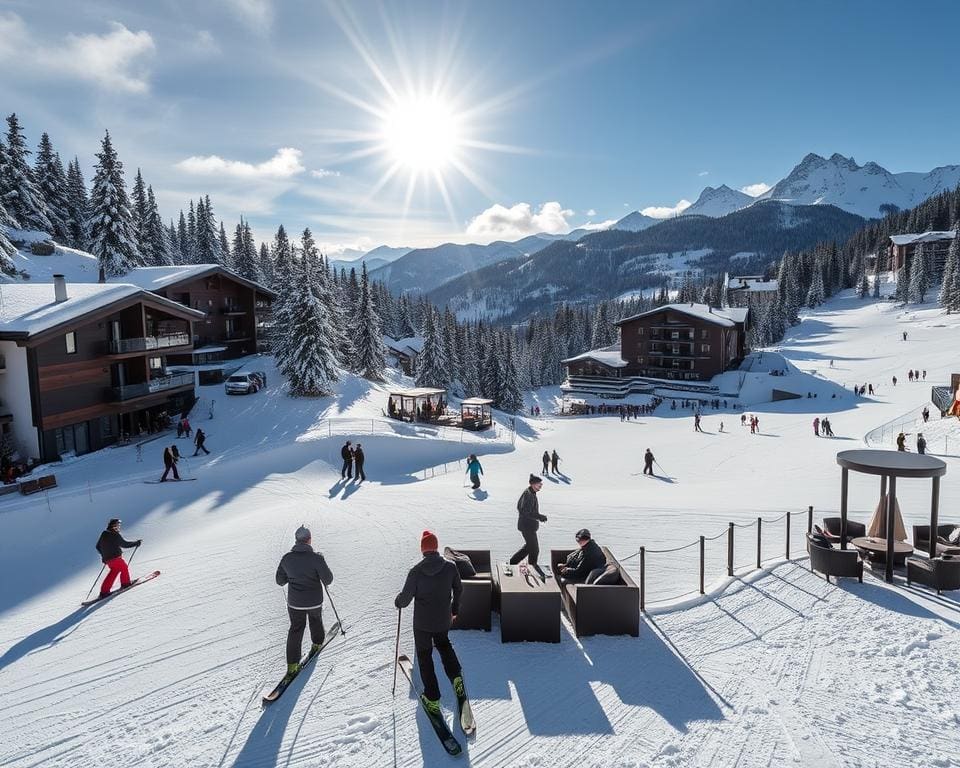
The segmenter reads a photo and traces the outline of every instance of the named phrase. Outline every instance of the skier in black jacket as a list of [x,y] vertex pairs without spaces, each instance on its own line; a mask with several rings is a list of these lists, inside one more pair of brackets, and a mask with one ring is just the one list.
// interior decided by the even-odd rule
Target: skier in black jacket
[[100,553],[102,561],[109,570],[101,586],[100,593],[101,598],[107,596],[110,592],[116,577],[120,576],[121,589],[128,587],[131,582],[128,567],[122,556],[122,549],[141,546],[142,540],[126,541],[120,533],[121,519],[114,518],[109,521],[105,530],[101,533],[96,545],[96,550]]
[[655,460],[654,456],[649,448],[647,448],[644,455],[644,467],[643,474],[654,475],[653,466]]
[[578,531],[575,536],[579,548],[570,554],[565,563],[557,563],[560,576],[564,583],[584,583],[591,572],[596,569],[604,567],[606,563],[606,558],[600,547],[592,538],[589,529],[583,528]]
[[518,523],[517,527],[524,539],[525,543],[510,559],[511,564],[519,564],[526,556],[529,566],[536,566],[539,553],[539,544],[537,534],[540,522],[547,522],[547,517],[539,513],[537,494],[542,487],[542,479],[531,474],[528,487],[523,493],[517,503],[518,517]]
[[322,554],[314,551],[311,545],[311,531],[303,525],[296,530],[294,547],[281,558],[276,574],[276,583],[281,586],[287,585],[287,601],[290,624],[286,646],[287,674],[294,675],[298,671],[304,631],[308,621],[312,643],[311,652],[316,652],[324,641],[325,633],[322,621],[322,606],[324,595],[324,585],[329,586],[333,580],[333,575]]
[[354,470],[355,478],[362,482],[366,480],[366,476],[363,467],[364,467],[365,455],[359,442],[353,452]]
[[341,456],[343,463],[341,473],[341,478],[352,478],[353,474],[352,471],[354,456],[351,441],[347,440],[341,450]]
[[462,590],[461,578],[455,565],[439,555],[437,536],[429,531],[422,531],[420,548],[424,558],[410,570],[402,590],[395,599],[395,605],[399,610],[414,601],[413,628],[417,661],[424,692],[421,698],[426,709],[433,714],[440,714],[440,691],[432,656],[433,647],[439,652],[445,673],[451,681],[458,697],[465,696],[461,666],[448,636],[449,629],[459,610]]

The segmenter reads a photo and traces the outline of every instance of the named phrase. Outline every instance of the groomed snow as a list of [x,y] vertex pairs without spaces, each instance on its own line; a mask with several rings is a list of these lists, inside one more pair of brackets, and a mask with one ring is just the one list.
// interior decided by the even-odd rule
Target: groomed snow
[[[820,378],[839,396],[755,405],[762,434],[739,427],[739,413],[705,413],[702,434],[695,434],[689,412],[668,410],[623,424],[615,417],[518,418],[515,446],[503,426],[488,437],[388,423],[382,416],[388,388],[410,383],[394,375],[381,387],[348,378],[335,398],[295,401],[282,394],[272,368],[267,390],[227,399],[219,388],[204,389],[193,420],[209,434],[210,457],[187,458],[184,468],[197,482],[143,486],[139,480],[159,476],[161,448],[173,435],[142,446],[111,449],[53,468],[61,485],[46,497],[0,497],[0,765],[18,768],[84,766],[437,766],[449,763],[405,688],[389,695],[396,615],[392,601],[418,551],[419,532],[430,527],[443,545],[490,549],[502,561],[519,546],[514,503],[544,449],[559,451],[563,477],[548,478],[541,496],[541,551],[573,545],[573,532],[584,525],[623,559],[646,545],[648,609],[639,638],[574,638],[565,624],[560,645],[501,645],[496,631],[453,633],[480,728],[463,762],[475,766],[537,768],[552,766],[955,766],[960,749],[960,640],[956,596],[865,579],[829,585],[806,570],[805,561],[782,563],[734,580],[724,580],[726,523],[745,525],[793,511],[793,555],[801,554],[806,505],[821,515],[837,509],[840,477],[835,452],[861,445],[864,434],[925,404],[931,383],[944,383],[957,368],[955,344],[960,318],[844,296],[810,313],[779,347],[788,365]],[[277,704],[261,712],[259,692],[282,674],[287,617],[273,572],[299,523],[307,522],[336,574],[331,593],[347,630]],[[135,575],[158,567],[161,578],[85,613],[76,609],[100,568],[92,544],[110,516],[123,517],[127,536],[145,540],[131,567]],[[338,448],[347,437],[365,447],[369,481],[360,486],[339,481]],[[899,502],[908,525],[925,522],[930,507],[926,482],[901,482]],[[953,450],[942,489],[941,521],[960,521],[960,462]],[[876,479],[852,476],[850,517],[864,521],[876,502]],[[655,551],[694,543],[699,535],[721,535],[706,546],[708,597],[697,599],[697,546],[668,554]],[[485,499],[467,494],[461,461],[469,451],[481,455]],[[783,557],[783,521],[764,525],[763,558]],[[748,566],[754,556],[755,528],[737,528],[737,566]],[[657,480],[640,476],[640,455],[649,445],[663,471]],[[814,438],[811,420],[829,414],[837,439]],[[875,398],[854,398],[850,386],[867,381],[879,387]],[[927,382],[907,384],[906,368],[927,369]],[[404,613],[401,649],[412,653],[409,616]],[[543,408],[558,395],[555,387],[530,396]],[[636,574],[637,558],[624,562]]]

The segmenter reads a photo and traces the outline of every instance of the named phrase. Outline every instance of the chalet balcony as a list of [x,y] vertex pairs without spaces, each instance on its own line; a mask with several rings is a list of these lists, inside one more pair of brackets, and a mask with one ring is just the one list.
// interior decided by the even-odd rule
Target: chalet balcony
[[223,334],[223,339],[227,341],[243,341],[251,339],[251,334],[243,330],[234,330],[232,331],[228,331]]
[[164,335],[114,340],[110,341],[108,347],[110,354],[119,354],[145,352],[174,347],[190,345],[191,341],[190,335],[184,332]]
[[180,373],[157,377],[149,381],[110,388],[114,400],[123,401],[141,397],[160,392],[187,386],[192,386],[194,382],[194,373]]
[[224,316],[242,316],[248,314],[249,310],[240,305],[234,305],[227,305],[221,308],[220,313]]

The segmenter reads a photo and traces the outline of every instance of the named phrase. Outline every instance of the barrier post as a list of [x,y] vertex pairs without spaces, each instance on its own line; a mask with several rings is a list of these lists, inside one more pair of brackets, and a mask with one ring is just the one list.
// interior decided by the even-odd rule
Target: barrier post
[[705,538],[702,534],[699,538],[700,569],[699,591],[701,595],[705,593]]
[[641,546],[639,554],[640,582],[640,608],[641,612],[645,612],[645,547]]
[[785,551],[786,559],[789,560],[790,558],[790,551],[791,515],[790,511],[786,511],[786,544]]
[[811,504],[808,508],[807,533],[812,533],[813,527],[813,507]]
[[757,569],[761,569],[761,538],[762,518],[758,516],[757,521],[757,565]]
[[727,561],[727,568],[728,576],[731,577],[734,575],[734,523],[730,522],[728,525]]

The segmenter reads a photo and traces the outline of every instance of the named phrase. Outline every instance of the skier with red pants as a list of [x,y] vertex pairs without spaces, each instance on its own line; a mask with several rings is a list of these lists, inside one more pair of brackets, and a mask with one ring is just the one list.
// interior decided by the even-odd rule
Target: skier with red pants
[[122,549],[141,546],[142,540],[126,541],[120,533],[121,519],[113,518],[108,523],[106,528],[101,534],[96,545],[96,550],[100,553],[102,561],[109,571],[101,586],[100,597],[104,597],[108,595],[119,574],[121,589],[128,587],[131,582],[127,564],[122,557]]

